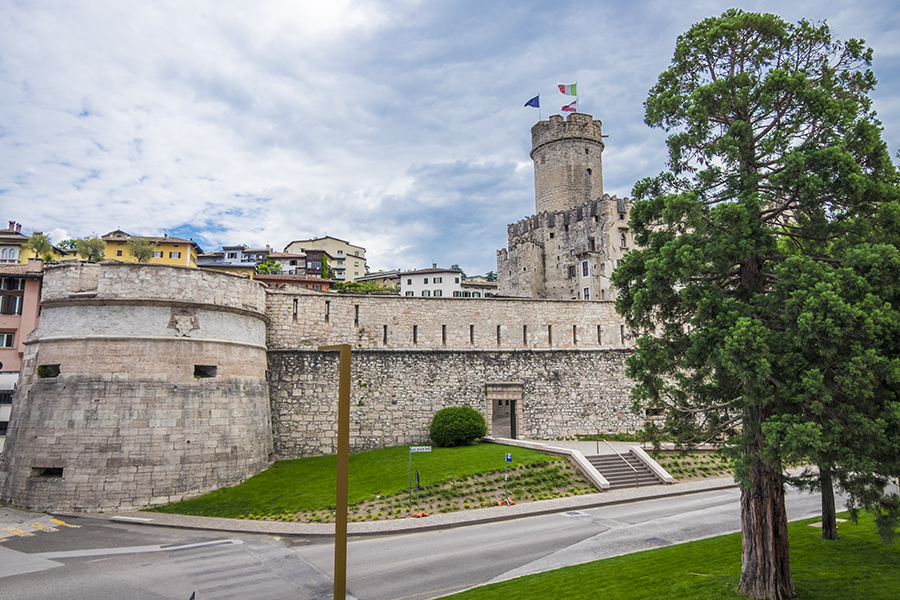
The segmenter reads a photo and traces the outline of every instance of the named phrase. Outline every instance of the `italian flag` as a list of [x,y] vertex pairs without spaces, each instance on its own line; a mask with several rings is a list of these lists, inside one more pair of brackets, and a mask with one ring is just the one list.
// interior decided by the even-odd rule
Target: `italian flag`
[[577,83],[569,85],[559,84],[558,88],[561,93],[572,96],[577,96],[577,90],[576,92]]

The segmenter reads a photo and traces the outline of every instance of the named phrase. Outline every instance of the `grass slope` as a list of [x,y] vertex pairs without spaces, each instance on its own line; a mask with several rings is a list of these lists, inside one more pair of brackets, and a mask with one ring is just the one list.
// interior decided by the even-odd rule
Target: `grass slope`
[[[611,598],[618,600],[671,599],[697,599],[701,600],[742,599],[736,592],[740,576],[741,534],[732,534],[607,559],[483,586],[444,598],[455,600],[543,600],[554,598],[573,600]],[[849,522],[839,524],[839,541],[821,540],[821,529],[808,526],[815,518],[789,524],[792,572],[798,597],[807,600],[842,600],[847,599],[894,600],[900,596],[900,544],[882,545],[870,515],[861,514],[859,526]]]
[[[217,517],[237,518],[252,514],[278,515],[326,509],[335,505],[336,455],[314,457],[276,462],[271,468],[237,486],[218,490],[197,498],[151,509],[158,512]],[[455,448],[433,448],[431,453],[416,453],[412,455],[412,469],[420,471],[420,483],[422,487],[436,486],[446,482],[504,469],[506,452],[512,452],[513,460],[512,466],[538,466],[564,462],[562,458],[527,449],[511,448],[493,444],[478,444]],[[356,504],[380,496],[402,494],[409,488],[409,448],[404,446],[350,454],[349,473],[349,503]]]

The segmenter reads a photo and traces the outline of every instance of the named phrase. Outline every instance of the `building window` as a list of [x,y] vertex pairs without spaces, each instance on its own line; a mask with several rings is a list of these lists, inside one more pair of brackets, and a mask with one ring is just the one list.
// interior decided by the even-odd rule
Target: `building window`
[[589,275],[589,265],[588,261],[583,261],[582,264],[582,276],[584,277],[588,277]]
[[19,247],[12,247],[10,248],[3,248],[0,252],[0,261],[5,262],[13,262],[17,263],[19,260]]
[[583,291],[583,299],[586,300],[590,300],[590,289],[588,288],[584,288]]
[[179,251],[171,251],[173,252],[169,252],[169,258],[174,259],[180,259],[181,257],[181,252]]
[[431,293],[429,290],[424,290],[421,292],[421,296],[424,297],[430,297]]
[[595,238],[591,237],[593,238],[589,238],[589,250],[590,252],[594,252],[596,251],[596,247]]
[[314,284],[313,287],[313,289],[317,291],[321,291],[321,284]]
[[227,258],[230,259],[236,259],[237,257],[237,253],[235,252],[231,252],[227,253]]
[[123,251],[121,250],[117,250],[116,252],[116,256],[119,257],[123,256]]
[[25,288],[25,278],[2,278],[0,281],[0,289],[5,290],[13,290],[11,291],[24,290]]
[[5,404],[12,404],[13,390],[0,390],[0,405]]
[[424,284],[428,284],[429,283],[428,278],[424,278]]
[[359,251],[354,251],[354,255],[357,256],[359,256]]
[[412,280],[413,279],[409,278],[407,280],[407,285],[412,285]]
[[619,213],[619,220],[625,221],[625,214],[623,213]]
[[433,283],[437,284],[442,283],[442,277],[437,277],[433,278]]
[[406,294],[405,295],[409,297],[412,296],[414,296],[414,292],[412,291],[408,291],[404,293]]
[[572,265],[568,267],[568,277],[570,278],[574,278],[576,274],[576,265]]
[[549,234],[549,238],[552,239],[555,237],[555,233],[554,232],[550,232]]
[[154,258],[163,258],[163,252],[161,251],[154,251]]
[[12,348],[14,345],[14,333],[0,333],[0,347],[7,348]]
[[434,291],[434,296],[437,297],[441,297],[442,295],[442,290],[438,290],[440,289]]
[[461,292],[459,291],[454,291],[453,293],[453,297],[461,297]]
[[36,372],[39,378],[54,378],[59,376],[61,372],[59,364],[47,364],[43,365],[38,365]]
[[460,283],[460,278],[458,277],[455,278],[455,283]]
[[20,316],[22,313],[22,305],[23,297],[20,295],[0,295],[0,315]]
[[620,244],[621,248],[626,248],[627,246],[626,236],[623,232],[620,237]]
[[5,436],[7,435],[8,425],[8,421],[0,421],[0,436]]

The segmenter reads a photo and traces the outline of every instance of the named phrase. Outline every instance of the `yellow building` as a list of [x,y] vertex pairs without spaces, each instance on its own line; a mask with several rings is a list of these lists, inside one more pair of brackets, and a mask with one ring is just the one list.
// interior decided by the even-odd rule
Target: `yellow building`
[[161,237],[133,236],[119,229],[106,234],[101,237],[106,246],[103,256],[104,259],[126,262],[137,262],[137,259],[130,254],[127,249],[127,241],[135,237],[144,237],[155,246],[154,256],[150,259],[149,263],[197,267],[197,257],[204,251],[192,240],[188,240],[167,236]]
[[[30,236],[21,233],[22,224],[10,220],[8,229],[4,230],[0,229],[0,264],[16,264],[27,265],[30,258],[43,260],[49,254],[53,262],[60,262],[77,259],[75,252],[60,248],[54,245],[49,253],[39,256],[32,250],[24,247]],[[33,232],[37,235],[42,232]]]

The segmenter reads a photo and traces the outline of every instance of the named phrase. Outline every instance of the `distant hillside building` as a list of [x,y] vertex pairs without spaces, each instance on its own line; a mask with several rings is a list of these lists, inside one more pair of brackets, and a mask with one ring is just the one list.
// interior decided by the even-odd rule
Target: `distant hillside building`
[[155,245],[154,255],[149,262],[156,264],[163,264],[180,266],[197,267],[198,256],[204,253],[198,244],[192,240],[165,236],[160,237],[142,236],[134,236],[121,230],[115,230],[100,237],[107,244],[103,254],[103,258],[124,262],[137,262],[137,259],[127,251],[127,242],[131,239],[137,237],[143,237]]
[[366,267],[365,248],[353,245],[343,240],[329,236],[318,238],[292,241],[284,249],[284,253],[305,253],[309,256],[310,250],[318,250],[326,252],[329,256],[328,266],[333,272],[333,277],[336,281],[351,282],[366,274]]
[[438,268],[436,262],[431,269],[408,271],[400,272],[401,296],[410,297],[462,297],[462,271],[455,269],[446,269]]

